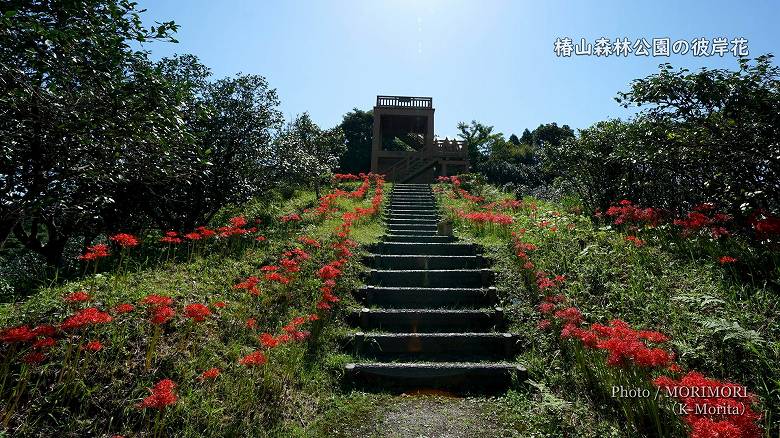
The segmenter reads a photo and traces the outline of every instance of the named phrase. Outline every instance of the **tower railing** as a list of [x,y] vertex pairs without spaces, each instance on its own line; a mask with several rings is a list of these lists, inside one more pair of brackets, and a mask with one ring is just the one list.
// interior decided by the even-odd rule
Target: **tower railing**
[[412,108],[428,109],[432,109],[432,98],[430,97],[395,96],[377,96],[376,105],[378,107]]

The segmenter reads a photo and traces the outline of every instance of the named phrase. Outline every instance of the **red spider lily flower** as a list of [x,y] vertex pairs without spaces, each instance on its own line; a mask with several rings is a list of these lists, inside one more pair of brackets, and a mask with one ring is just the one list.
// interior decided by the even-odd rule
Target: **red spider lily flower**
[[173,299],[169,297],[155,294],[150,294],[141,300],[141,304],[153,306],[169,306],[173,303]]
[[229,219],[230,224],[234,227],[239,228],[241,228],[247,225],[247,220],[242,216],[237,216]]
[[308,236],[302,236],[298,238],[298,241],[304,244],[305,245],[311,246],[317,248],[321,247],[321,246],[320,242],[313,238]]
[[69,294],[63,297],[63,300],[70,303],[84,302],[91,299],[90,295],[84,291],[78,291]]
[[29,365],[33,365],[38,364],[46,360],[46,356],[42,352],[38,351],[34,351],[27,354],[22,358],[22,362]]
[[276,338],[279,343],[282,344],[290,341],[291,339],[290,335],[287,333],[283,333]]
[[292,324],[297,326],[306,323],[308,320],[308,318],[303,316],[298,316],[300,317],[296,317],[292,320]]
[[194,241],[199,240],[203,238],[202,234],[201,234],[197,232],[192,232],[185,234],[184,237],[189,240]]
[[109,241],[110,240],[114,242],[121,247],[126,248],[131,248],[139,245],[139,241],[137,237],[131,234],[125,233],[119,233],[109,237]]
[[544,314],[548,314],[552,313],[555,309],[555,305],[553,303],[547,302],[541,302],[537,307],[539,312]]
[[295,341],[300,341],[304,340],[310,336],[310,332],[308,331],[295,331],[291,333],[291,335]]
[[223,301],[218,301],[212,304],[216,308],[222,308],[226,307],[226,303]]
[[53,325],[47,324],[43,324],[35,327],[32,331],[36,336],[41,337],[53,337],[56,333],[56,329]]
[[541,319],[537,324],[537,328],[541,330],[545,330],[549,329],[551,325],[551,321],[547,319]]
[[[665,376],[658,377],[652,382],[668,397],[679,399],[688,414],[684,415],[684,420],[691,428],[690,435],[693,438],[726,437],[755,438],[763,436],[762,430],[758,423],[762,416],[750,407],[756,400],[755,395],[747,393],[744,387],[739,385],[707,378],[700,373],[691,371],[678,380]],[[725,415],[718,413],[710,414],[699,409],[704,406],[719,409],[732,409],[732,413]]]
[[163,409],[167,406],[172,405],[177,401],[178,397],[174,391],[176,384],[170,379],[163,379],[156,384],[150,389],[151,395],[143,399],[143,400],[138,406],[143,409],[144,408]]
[[[657,225],[661,219],[661,212],[652,208],[643,209],[635,205],[630,200],[621,200],[618,206],[612,206],[606,211],[606,215],[614,218],[613,222],[615,225],[630,224],[647,224],[653,227]],[[597,211],[597,217],[600,217],[600,211]]]
[[262,235],[255,237],[255,240],[259,242],[263,242],[267,240],[268,239],[264,236]]
[[728,264],[736,263],[739,260],[735,258],[730,256],[723,256],[719,259],[719,263],[723,265]]
[[316,275],[323,280],[333,279],[337,277],[341,274],[341,271],[333,266],[332,264],[328,264],[319,269]]
[[567,299],[565,295],[561,294],[555,294],[557,295],[548,296],[543,299],[551,303],[561,303],[566,301]]
[[319,316],[318,315],[313,313],[313,314],[308,315],[308,320],[311,321],[315,321],[319,320]]
[[310,259],[311,257],[307,252],[300,248],[295,248],[290,252],[292,257],[293,256],[302,261]]
[[168,306],[160,306],[155,308],[154,308],[150,322],[156,325],[161,325],[166,323],[170,321],[175,315],[175,311],[172,307]]
[[90,261],[95,260],[109,256],[110,254],[108,245],[104,244],[97,244],[87,247],[86,253],[78,257],[78,259],[83,260]]
[[185,306],[185,312],[186,316],[190,318],[196,322],[203,322],[206,318],[212,314],[211,310],[204,304],[196,303]]
[[182,243],[183,240],[181,239],[176,231],[167,231],[164,235],[159,241],[163,243],[174,244],[178,244]]
[[43,349],[52,347],[56,344],[56,340],[54,338],[50,337],[46,337],[38,340],[33,343],[32,348],[37,349]]
[[535,266],[531,261],[527,261],[523,266],[523,268],[528,270],[532,270],[536,267]]
[[257,322],[255,318],[248,318],[245,324],[247,328],[251,329],[255,329],[257,326]]
[[271,272],[278,271],[279,269],[279,267],[274,265],[265,265],[260,268],[260,271],[267,272]]
[[131,304],[127,303],[124,303],[117,305],[114,309],[116,313],[121,314],[128,313],[134,311],[135,307]]
[[63,330],[69,330],[81,328],[82,326],[101,324],[110,322],[114,319],[110,315],[95,308],[87,308],[77,312],[66,319],[59,327]]
[[215,231],[208,228],[204,226],[200,226],[195,229],[195,231],[199,234],[200,234],[201,238],[209,238],[214,236],[217,234]]
[[281,216],[279,219],[282,223],[295,222],[301,221],[302,220],[301,216],[295,213],[291,213],[291,214]]
[[103,345],[100,341],[96,340],[91,340],[82,346],[83,351],[84,350],[96,352],[101,350],[103,349]]
[[36,338],[37,334],[26,325],[21,326],[13,327],[5,329],[0,333],[0,341],[10,344],[15,343],[22,343],[31,341]]
[[244,289],[248,291],[251,295],[256,296],[260,294],[260,290],[257,287],[257,285],[260,281],[259,277],[251,276],[246,278],[243,282],[238,283],[233,286],[234,289]]
[[316,307],[321,310],[329,310],[333,307],[326,301],[321,301],[317,303]]
[[583,317],[580,311],[575,307],[570,307],[556,311],[554,314],[555,317],[564,321],[568,324],[579,325],[583,321]]
[[630,235],[625,237],[625,240],[634,244],[635,247],[641,247],[645,245],[645,241],[635,236]]
[[642,339],[655,343],[664,343],[669,341],[668,337],[662,333],[655,331],[648,331],[642,330],[637,332],[637,336]]
[[214,367],[201,373],[201,374],[198,379],[202,381],[209,379],[210,380],[216,379],[221,373],[221,369]]
[[281,259],[279,263],[289,272],[298,272],[301,270],[297,261],[292,259],[284,258],[285,259]]
[[262,345],[267,348],[273,348],[278,346],[279,344],[279,340],[278,340],[272,335],[268,333],[264,333],[259,336],[259,340]]
[[290,278],[284,276],[276,272],[270,272],[265,274],[264,278],[268,281],[273,281],[277,282],[281,284],[287,284],[291,281]]
[[267,359],[265,355],[260,351],[256,351],[245,356],[241,359],[239,361],[240,364],[248,367],[260,366],[266,363]]
[[549,288],[553,288],[558,286],[555,282],[546,277],[540,277],[536,279],[537,285],[537,287],[541,290],[543,291]]

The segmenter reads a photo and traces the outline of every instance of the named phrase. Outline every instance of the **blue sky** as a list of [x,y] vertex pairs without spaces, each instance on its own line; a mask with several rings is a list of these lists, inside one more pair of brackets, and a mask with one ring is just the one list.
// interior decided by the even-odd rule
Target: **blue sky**
[[591,43],[600,38],[659,39],[747,38],[751,57],[770,52],[780,56],[780,1],[624,1],[390,0],[274,1],[140,0],[139,5],[149,10],[143,15],[145,22],[173,20],[182,27],[177,36],[179,44],[155,43],[147,46],[154,59],[178,53],[194,53],[220,77],[240,72],[264,75],[279,93],[285,118],[306,111],[323,127],[335,126],[352,107],[371,109],[377,94],[432,96],[436,110],[436,133],[440,136],[455,136],[457,122],[477,119],[508,135],[552,121],[580,128],[610,117],[625,117],[629,114],[613,100],[618,91],[626,90],[631,80],[656,72],[661,62],[694,69],[706,66],[736,68],[734,56],[693,57],[691,53],[666,57],[602,57],[588,56],[556,57],[552,47],[557,37],[584,38]]

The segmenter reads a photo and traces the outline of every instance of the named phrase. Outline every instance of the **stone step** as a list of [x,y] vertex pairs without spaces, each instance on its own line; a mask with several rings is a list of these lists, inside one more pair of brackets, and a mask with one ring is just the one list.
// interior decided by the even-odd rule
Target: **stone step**
[[392,230],[395,234],[405,234],[405,230],[421,230],[433,232],[435,233],[437,230],[437,224],[433,223],[421,223],[417,224],[411,223],[395,223],[391,224],[388,224],[388,229]]
[[424,229],[418,230],[402,229],[392,228],[388,228],[388,233],[395,234],[417,235],[420,236],[436,236],[436,230]]
[[439,220],[434,218],[420,218],[422,217],[412,218],[389,218],[384,222],[388,225],[419,225],[438,226]]
[[345,365],[345,374],[355,386],[373,390],[379,389],[399,392],[411,389],[427,389],[444,390],[460,393],[490,393],[504,391],[515,385],[519,384],[527,379],[527,372],[525,368],[516,364],[500,362],[463,362],[441,363],[411,362],[393,363],[371,362],[369,363],[350,363]]
[[478,288],[429,288],[407,287],[381,287],[366,285],[354,291],[355,298],[365,306],[369,307],[390,308],[437,308],[444,309],[493,307],[498,301],[496,287]]
[[438,220],[441,216],[436,212],[431,212],[409,211],[396,210],[392,211],[387,210],[383,216],[385,220],[390,219],[398,218],[399,219],[413,219],[417,218],[426,219],[434,219]]
[[356,332],[348,342],[357,356],[390,361],[406,361],[410,360],[425,361],[472,361],[506,359],[511,359],[517,352],[517,337],[509,333],[477,333],[473,332],[463,333],[444,332],[432,333],[372,333]]
[[377,248],[371,251],[378,254],[398,255],[403,254],[426,255],[475,255],[479,253],[478,247],[472,244],[455,242],[449,243],[430,243],[408,242],[381,242],[375,245]]
[[423,219],[437,219],[441,217],[440,213],[438,211],[434,212],[421,212],[418,210],[411,211],[395,210],[391,210],[387,209],[383,215],[383,219],[401,218],[412,219],[420,218]]
[[485,287],[492,284],[494,275],[490,269],[450,269],[446,270],[370,270],[369,275],[369,284],[380,286],[419,287]]
[[456,239],[452,236],[426,235],[395,234],[386,234],[383,238],[383,242],[408,242],[431,243],[441,243],[454,242]]
[[499,307],[492,309],[470,310],[436,309],[374,309],[364,308],[353,314],[353,321],[364,331],[400,332],[409,333],[458,332],[490,332],[503,330],[504,320],[503,309]]
[[485,258],[480,255],[472,256],[428,255],[393,255],[371,254],[363,258],[363,264],[375,269],[412,270],[423,270],[430,269],[434,270],[453,269],[479,269],[484,268],[487,264]]
[[438,212],[438,208],[436,204],[432,202],[426,202],[401,201],[397,202],[391,202],[387,204],[387,208],[391,210],[412,210],[416,211],[425,210],[432,210]]

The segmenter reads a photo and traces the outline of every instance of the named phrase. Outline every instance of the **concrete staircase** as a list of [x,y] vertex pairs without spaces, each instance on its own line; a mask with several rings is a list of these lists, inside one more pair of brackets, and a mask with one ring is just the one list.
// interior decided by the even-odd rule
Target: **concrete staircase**
[[516,379],[525,380],[526,370],[510,360],[517,354],[517,337],[505,332],[503,310],[498,306],[492,273],[476,245],[458,242],[452,236],[437,236],[438,209],[429,184],[394,184],[386,210],[387,234],[381,242],[369,248],[372,254],[363,261],[371,269],[367,277],[367,285],[356,291],[356,296],[364,306],[353,318],[353,323],[359,330],[349,338],[348,348],[363,361],[346,365],[347,378],[355,385],[371,389],[436,389],[457,392],[492,392],[505,390]]

